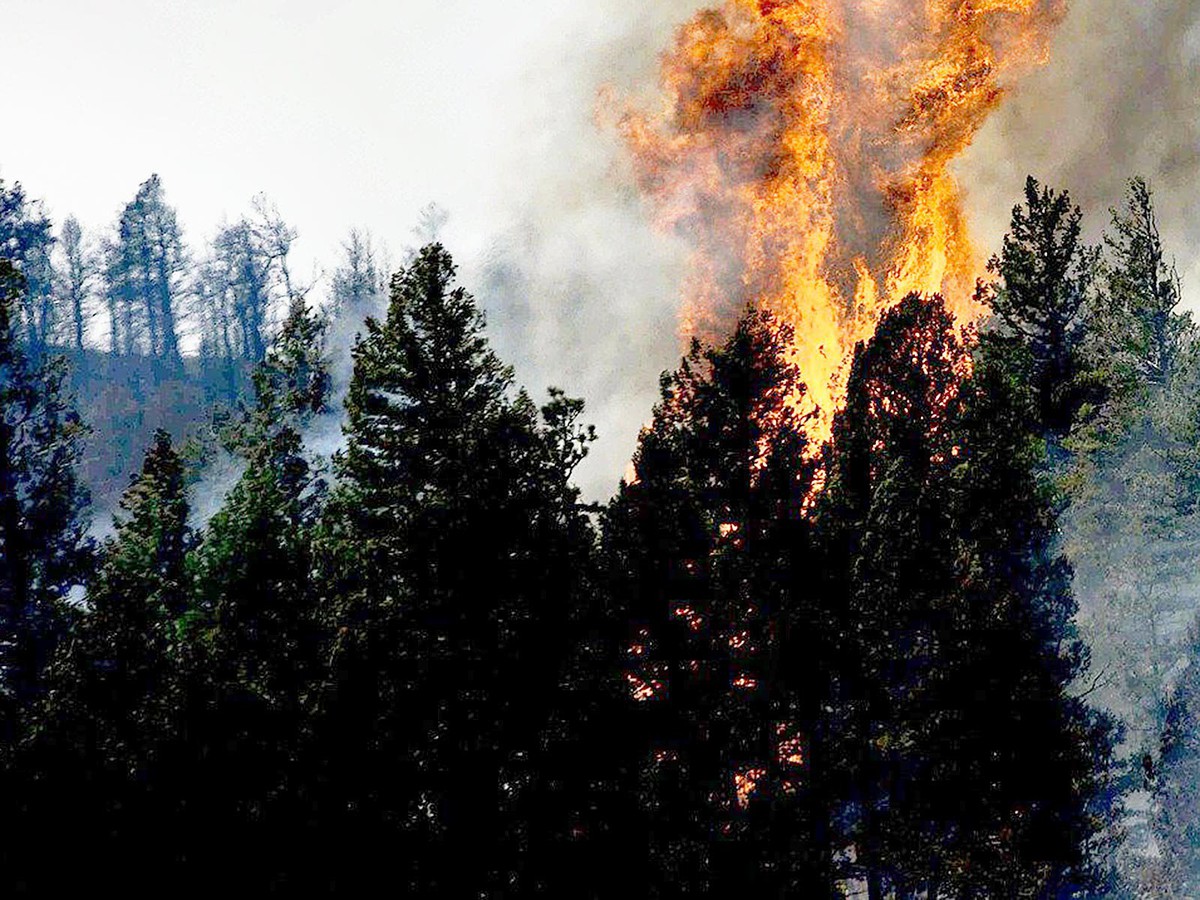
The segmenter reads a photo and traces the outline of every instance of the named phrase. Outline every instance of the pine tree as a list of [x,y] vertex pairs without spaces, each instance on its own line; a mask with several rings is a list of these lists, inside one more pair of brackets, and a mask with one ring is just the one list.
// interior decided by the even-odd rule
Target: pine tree
[[416,895],[482,893],[512,882],[526,828],[517,812],[533,780],[532,761],[556,698],[564,651],[557,639],[569,620],[580,546],[588,534],[568,479],[579,454],[565,447],[585,447],[590,437],[553,409],[547,424],[523,392],[513,396],[511,372],[488,349],[481,315],[466,291],[453,285],[455,269],[445,249],[432,244],[395,278],[386,321],[371,320],[354,353],[355,369],[347,400],[347,449],[337,462],[340,480],[322,527],[321,547],[331,635],[331,682],[320,711],[324,761],[341,821],[341,848],[355,859],[341,879],[367,878],[376,873],[371,855],[384,847],[395,881]]
[[65,370],[60,360],[49,360],[36,367],[25,355],[13,318],[25,281],[6,260],[0,260],[0,746],[8,746],[15,736],[19,718],[41,691],[41,673],[65,625],[67,595],[82,579],[91,554],[85,515],[87,495],[74,474],[81,456],[85,430],[65,393]]
[[1072,501],[1066,549],[1077,561],[1077,591],[1088,600],[1086,626],[1100,666],[1111,674],[1099,697],[1124,717],[1138,741],[1154,743],[1160,731],[1169,674],[1176,661],[1180,628],[1171,624],[1191,611],[1191,573],[1200,535],[1196,412],[1200,409],[1200,362],[1195,324],[1180,308],[1182,286],[1160,240],[1151,191],[1144,181],[1131,181],[1125,209],[1113,211],[1102,268],[1103,315],[1098,317],[1092,337],[1096,356],[1105,360],[1114,389],[1099,418],[1081,435],[1077,463],[1067,483]]
[[190,539],[184,465],[165,432],[157,431],[145,456],[142,469],[120,501],[121,513],[114,518],[115,533],[104,544],[101,564],[87,591],[87,610],[75,631],[72,643],[56,662],[57,702],[70,703],[71,711],[110,732],[103,736],[114,756],[108,762],[119,765],[137,757],[148,734],[169,703],[171,655],[178,643],[189,604],[185,557]]
[[156,174],[140,186],[133,200],[124,206],[118,221],[116,239],[110,244],[106,269],[106,290],[110,311],[110,338],[114,352],[129,354],[140,348],[167,367],[168,372],[178,370],[181,364],[178,324],[187,254],[175,209],[167,204],[161,181]]
[[920,740],[939,666],[937,628],[952,593],[951,524],[944,497],[935,490],[938,478],[956,462],[949,424],[956,417],[967,356],[941,303],[912,296],[883,317],[872,340],[856,351],[848,385],[845,410],[837,417],[827,468],[829,483],[817,509],[830,609],[843,610],[840,630],[846,639],[840,684],[844,723],[832,761],[845,769],[829,775],[844,785],[856,825],[852,833],[857,866],[874,900],[890,885],[903,894],[947,867],[929,805],[934,761]]
[[245,217],[220,229],[212,242],[208,257],[201,266],[196,288],[201,300],[202,332],[202,351],[206,357],[219,358],[227,367],[239,360],[255,365],[263,359],[268,348],[268,324],[273,310],[283,297],[290,301],[294,296],[287,259],[295,234],[260,197],[256,203],[259,215],[255,218]]
[[828,647],[829,635],[798,606],[798,583],[804,576],[805,526],[800,514],[812,485],[799,418],[792,402],[804,391],[796,368],[786,361],[787,331],[763,316],[748,315],[725,346],[708,349],[695,345],[679,370],[662,378],[662,397],[652,425],[643,432],[634,462],[635,474],[606,512],[604,545],[613,596],[628,619],[622,669],[629,691],[626,734],[630,768],[643,804],[638,820],[621,826],[631,832],[626,874],[650,896],[714,896],[775,895],[833,896],[828,820],[810,764],[825,694],[821,681],[821,656],[786,662],[792,650]]
[[819,511],[829,573],[830,607],[846,609],[849,636],[842,703],[849,714],[841,759],[847,759],[856,861],[871,897],[974,893],[985,896],[1065,896],[1094,886],[1105,877],[1097,843],[1112,814],[1106,789],[1111,762],[1112,725],[1071,693],[1088,659],[1074,631],[1069,565],[1053,551],[1056,507],[1042,476],[1042,442],[1031,396],[1017,389],[1011,370],[994,362],[1003,352],[969,355],[941,301],[910,297],[883,317],[873,340],[856,352],[844,411],[836,422],[828,487]]
[[[34,871],[37,891],[65,889],[94,881],[107,884],[150,885],[189,851],[176,843],[175,822],[187,777],[174,763],[184,730],[184,620],[187,610],[186,552],[189,539],[183,465],[165,432],[156,432],[142,468],[123,497],[113,536],[105,540],[101,563],[87,589],[86,602],[48,669],[46,698],[37,711],[36,726],[18,761],[28,798],[23,826],[24,853],[16,860],[15,873]],[[53,866],[52,838],[66,820],[94,837],[81,849],[78,868]]]
[[59,268],[56,288],[59,304],[69,317],[69,341],[81,363],[89,319],[91,315],[90,304],[91,286],[97,270],[89,249],[85,246],[83,230],[76,218],[72,216],[63,223],[59,243],[62,253],[62,264]]
[[20,887],[24,873],[38,871],[27,857],[27,848],[44,852],[49,844],[28,843],[29,814],[39,808],[27,776],[23,749],[35,731],[38,711],[53,683],[45,674],[51,659],[69,637],[74,616],[71,594],[87,575],[93,553],[85,516],[87,496],[75,475],[86,432],[64,391],[66,372],[61,360],[44,360],[39,367],[26,358],[13,316],[25,281],[7,260],[0,259],[0,798],[0,868],[5,886]]
[[10,315],[19,326],[27,352],[36,363],[44,353],[56,335],[59,313],[54,301],[52,251],[55,242],[51,223],[39,202],[29,199],[19,183],[7,188],[0,180],[0,259],[8,260],[24,279],[24,285]]
[[1024,205],[1015,206],[1001,253],[990,261],[989,269],[1000,281],[981,295],[991,307],[999,330],[995,348],[1009,354],[1009,367],[1021,371],[1035,399],[1034,409],[1046,432],[1060,444],[1080,418],[1102,398],[1102,388],[1085,355],[1086,329],[1093,312],[1093,286],[1097,253],[1082,243],[1082,212],[1071,204],[1069,194],[1042,187],[1031,176],[1026,183]]
[[342,262],[334,271],[331,284],[331,297],[334,310],[339,313],[348,310],[358,313],[371,313],[387,292],[387,278],[381,268],[371,234],[359,229],[352,229],[342,246],[343,254]]
[[308,701],[319,680],[319,630],[311,587],[310,516],[306,491],[312,479],[295,446],[284,449],[277,440],[272,455],[254,458],[209,524],[189,564],[196,591],[188,632],[191,662],[188,669],[189,734],[180,751],[184,760],[186,816],[179,829],[197,860],[219,857],[231,868],[212,873],[201,863],[186,870],[192,884],[226,885],[229,871],[240,871],[243,885],[265,890],[297,868],[293,859],[304,850],[290,840],[306,810],[295,792],[303,781],[293,767],[303,741]]

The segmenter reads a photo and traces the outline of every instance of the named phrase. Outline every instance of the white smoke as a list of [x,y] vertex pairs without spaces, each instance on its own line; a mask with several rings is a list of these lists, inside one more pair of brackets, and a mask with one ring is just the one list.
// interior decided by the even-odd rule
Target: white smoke
[[1044,183],[1069,191],[1088,217],[1092,236],[1107,224],[1109,207],[1122,205],[1128,178],[1145,177],[1154,189],[1165,244],[1178,258],[1185,285],[1190,282],[1189,307],[1200,309],[1200,276],[1200,255],[1193,239],[1200,224],[1200,196],[1194,188],[1200,164],[1200,6],[1187,0],[1088,0],[1075,2],[1055,38],[1049,63],[1023,80],[993,116],[960,166],[980,244],[990,251],[996,250],[1026,176],[1032,174]]

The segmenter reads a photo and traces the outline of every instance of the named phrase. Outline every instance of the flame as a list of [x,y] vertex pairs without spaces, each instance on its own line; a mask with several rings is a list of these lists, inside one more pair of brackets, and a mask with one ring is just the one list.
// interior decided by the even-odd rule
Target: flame
[[679,324],[685,337],[721,338],[749,302],[767,310],[794,330],[793,353],[809,387],[801,406],[814,414],[809,430],[818,441],[828,437],[833,413],[843,398],[848,357],[858,341],[870,338],[881,313],[908,293],[943,293],[960,322],[972,321],[979,313],[972,289],[985,270],[970,237],[951,163],[971,142],[1016,75],[1046,59],[1050,36],[1065,12],[1066,0],[726,0],[723,6],[701,12],[680,28],[662,66],[663,106],[657,113],[629,106],[617,110],[617,124],[632,155],[635,176],[642,191],[655,201],[661,225],[689,237],[694,246]]

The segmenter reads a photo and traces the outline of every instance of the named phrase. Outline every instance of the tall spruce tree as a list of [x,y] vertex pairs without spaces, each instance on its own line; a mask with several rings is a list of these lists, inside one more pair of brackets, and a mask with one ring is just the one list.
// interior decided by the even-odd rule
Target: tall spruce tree
[[[123,884],[136,891],[169,873],[190,851],[177,841],[176,820],[188,775],[174,763],[183,734],[184,617],[187,611],[186,551],[189,537],[183,463],[161,430],[147,451],[143,467],[123,496],[114,534],[104,544],[101,562],[87,589],[86,603],[76,616],[70,639],[62,643],[48,670],[48,692],[37,710],[36,729],[23,748],[19,766],[28,796],[21,855],[13,867],[14,878],[25,872],[38,892],[76,887],[86,883]],[[53,866],[53,837],[67,820],[93,837],[80,848],[78,868]]]
[[41,673],[62,632],[68,612],[66,601],[72,588],[82,582],[91,556],[85,514],[87,495],[76,476],[86,432],[65,391],[66,372],[61,360],[49,359],[36,366],[27,356],[14,318],[26,282],[7,260],[0,259],[0,745],[8,746],[16,737],[20,714],[41,693]]
[[1086,355],[1086,327],[1094,311],[1093,284],[1096,272],[1097,252],[1082,243],[1082,212],[1072,204],[1069,195],[1042,186],[1030,176],[1025,186],[1025,203],[1014,208],[1001,253],[990,261],[989,269],[999,281],[983,295],[992,308],[997,329],[996,349],[1010,353],[1009,366],[1020,370],[1035,400],[1033,409],[1046,433],[1059,445],[1089,406],[1094,406],[1103,395]]
[[431,244],[394,278],[386,321],[371,320],[354,351],[355,369],[347,400],[347,449],[338,462],[339,483],[322,526],[321,549],[330,633],[330,682],[319,711],[317,751],[325,767],[324,818],[336,824],[345,869],[330,876],[340,885],[377,878],[384,859],[389,880],[413,894],[458,896],[513,889],[527,827],[518,811],[534,780],[533,762],[557,695],[565,651],[558,637],[567,627],[589,533],[568,478],[591,437],[552,401],[545,420],[524,394],[513,395],[511,372],[488,349],[481,315],[466,290],[454,286],[455,267],[443,247]]
[[[246,469],[204,531],[188,562],[193,592],[189,635],[193,645],[192,718],[189,834],[199,857],[219,856],[242,871],[244,886],[298,889],[290,880],[300,868],[292,862],[304,830],[303,775],[293,764],[301,752],[311,697],[321,681],[320,628],[312,582],[312,532],[323,485],[304,453],[299,428],[326,408],[328,373],[322,345],[323,321],[299,298],[254,376],[256,400],[234,432],[231,444],[246,460]],[[188,873],[193,883],[207,879],[217,889],[224,881],[199,867]]]
[[9,315],[19,327],[26,352],[36,363],[45,352],[55,336],[59,325],[60,311],[55,303],[54,276],[51,255],[55,241],[51,223],[40,202],[29,198],[19,183],[8,187],[0,180],[0,259],[8,260],[23,277],[25,283]]
[[[791,650],[828,648],[819,620],[794,607],[805,560],[806,529],[801,513],[812,484],[799,417],[791,401],[804,390],[797,369],[786,360],[787,331],[761,314],[749,314],[725,346],[705,350],[696,344],[678,371],[662,378],[662,397],[651,426],[643,432],[634,461],[635,475],[606,511],[604,548],[613,597],[628,620],[623,665],[629,708],[621,739],[643,808],[624,828],[631,833],[624,874],[647,896],[833,896],[828,821],[810,765],[825,695],[819,656],[788,660]],[[817,677],[803,684],[800,669]]]
[[63,261],[57,271],[56,295],[64,315],[69,344],[76,352],[78,366],[82,365],[85,340],[91,315],[90,300],[93,280],[96,273],[96,265],[89,249],[86,245],[82,227],[75,217],[71,216],[63,222],[59,244]]
[[1095,853],[1111,761],[1111,724],[1074,696],[1071,687],[1086,663],[1086,652],[1075,636],[1069,566],[1053,550],[1056,509],[1039,474],[1041,436],[1029,430],[1033,399],[1017,390],[1009,369],[991,364],[987,352],[971,361],[941,300],[912,296],[884,316],[874,338],[856,353],[844,412],[837,419],[829,466],[829,485],[818,512],[827,555],[829,606],[846,610],[849,641],[842,681],[847,723],[839,759],[846,762],[856,867],[872,900],[889,895],[1065,896],[1094,886],[1104,875]]
[[[27,849],[46,851],[50,844],[29,842],[30,813],[38,808],[23,751],[36,728],[37,710],[48,692],[47,666],[70,633],[73,615],[70,593],[87,575],[92,552],[85,518],[86,494],[75,476],[86,432],[64,391],[66,373],[61,360],[44,360],[37,366],[24,354],[25,341],[17,329],[17,308],[26,282],[7,259],[0,259],[0,799],[0,883],[10,890],[25,888],[40,868],[28,858]],[[50,833],[36,830],[43,839]]]
[[181,364],[179,341],[179,320],[187,255],[175,209],[167,203],[160,177],[154,175],[139,187],[134,199],[125,205],[118,219],[115,240],[110,243],[106,271],[106,291],[110,307],[110,335],[113,351],[128,354],[140,349],[159,362],[162,370],[169,373],[178,369]]

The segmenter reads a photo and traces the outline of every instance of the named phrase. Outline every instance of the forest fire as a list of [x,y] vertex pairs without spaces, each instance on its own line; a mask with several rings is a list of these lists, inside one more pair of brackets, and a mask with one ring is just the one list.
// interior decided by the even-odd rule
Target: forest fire
[[793,327],[795,359],[809,388],[805,404],[820,411],[810,426],[813,438],[824,439],[843,394],[847,357],[858,341],[870,337],[882,312],[909,292],[943,293],[961,322],[974,318],[973,288],[983,263],[971,240],[951,162],[969,145],[1015,76],[1045,59],[1052,30],[1065,13],[1065,0],[796,0],[728,0],[723,6],[701,12],[680,29],[662,64],[664,107],[656,113],[630,107],[622,111],[619,128],[632,154],[639,186],[655,203],[662,226],[685,235],[695,244],[679,324],[685,337],[719,338],[750,302]]

